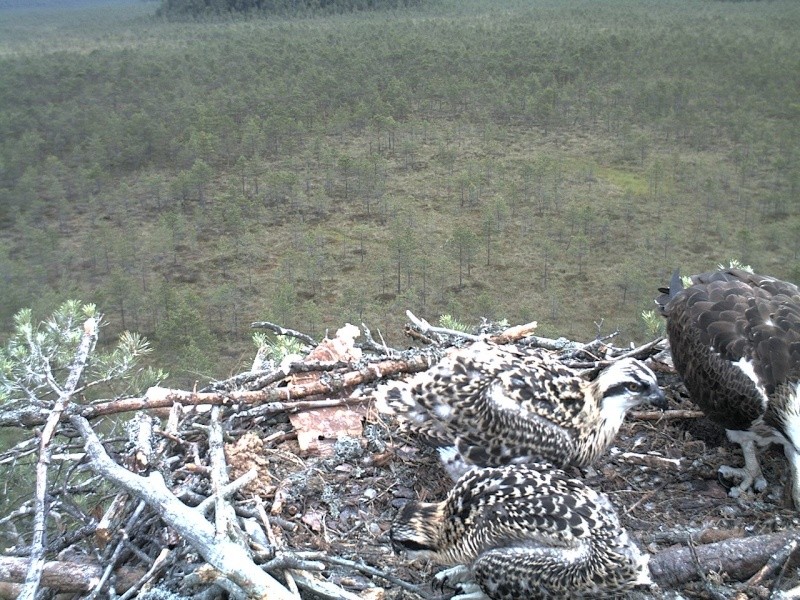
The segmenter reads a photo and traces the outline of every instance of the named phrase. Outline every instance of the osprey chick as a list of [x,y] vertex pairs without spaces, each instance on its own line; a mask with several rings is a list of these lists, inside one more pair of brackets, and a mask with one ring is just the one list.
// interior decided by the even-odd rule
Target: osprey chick
[[677,271],[673,276],[670,287],[657,301],[667,320],[667,331],[674,363],[694,402],[713,420],[726,428],[728,439],[742,446],[745,468],[721,467],[722,476],[741,479],[741,483],[729,491],[733,497],[752,486],[759,492],[766,487],[754,446],[781,443],[792,471],[791,495],[796,509],[800,509],[800,289],[791,283],[737,269],[726,269],[691,277],[692,285],[684,289]]
[[639,585],[651,584],[647,555],[631,542],[613,507],[606,497],[546,463],[471,470],[459,480],[442,503],[408,503],[400,510],[390,532],[393,548],[411,558],[431,559],[440,564],[459,565],[435,575],[435,583],[460,588],[461,593],[453,599],[472,600],[487,598],[499,600],[600,597],[620,593]]
[[496,466],[546,460],[559,467],[588,465],[605,451],[617,433],[627,411],[645,401],[665,408],[665,398],[652,371],[637,359],[623,359],[609,366],[593,381],[588,381],[544,350],[495,345],[482,341],[453,351],[435,366],[404,381],[392,381],[376,391],[378,411],[397,415],[429,442],[439,447],[445,467],[454,480],[472,466]]

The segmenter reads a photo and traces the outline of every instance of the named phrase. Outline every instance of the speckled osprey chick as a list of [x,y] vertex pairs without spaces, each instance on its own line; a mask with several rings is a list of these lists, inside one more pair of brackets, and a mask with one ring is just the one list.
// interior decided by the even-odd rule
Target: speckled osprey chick
[[665,400],[652,371],[641,362],[633,359],[620,360],[606,369],[593,381],[588,381],[544,350],[495,345],[487,342],[476,342],[468,347],[454,350],[434,367],[405,381],[392,381],[376,391],[378,411],[397,415],[429,442],[440,447],[443,461],[454,480],[472,466],[497,466],[545,460],[559,467],[588,465],[604,452],[617,433],[627,411],[644,401],[664,408]]
[[792,470],[792,497],[796,509],[800,509],[800,289],[791,283],[737,269],[727,269],[691,276],[692,285],[685,290],[676,272],[669,288],[656,300],[667,319],[667,331],[674,363],[693,400],[710,418],[726,428],[729,440],[742,445],[745,468],[722,467],[720,471],[723,475],[741,479],[741,484],[731,489],[731,495],[736,496],[751,486],[761,491],[766,486],[755,451],[755,445],[782,444]]
[[649,558],[634,545],[621,525],[614,509],[606,497],[549,465],[543,463],[471,470],[459,480],[442,503],[409,503],[400,510],[390,532],[393,548],[411,558],[430,559],[438,563],[458,566],[437,574],[436,583],[460,589],[459,600],[476,600],[487,597],[496,600],[605,597],[651,583],[647,562]]

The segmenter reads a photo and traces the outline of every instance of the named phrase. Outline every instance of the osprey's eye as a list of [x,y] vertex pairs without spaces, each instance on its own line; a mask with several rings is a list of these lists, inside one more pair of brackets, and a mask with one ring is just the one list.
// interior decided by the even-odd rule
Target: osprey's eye
[[641,382],[629,381],[625,385],[628,390],[632,392],[639,392],[643,391],[645,386]]

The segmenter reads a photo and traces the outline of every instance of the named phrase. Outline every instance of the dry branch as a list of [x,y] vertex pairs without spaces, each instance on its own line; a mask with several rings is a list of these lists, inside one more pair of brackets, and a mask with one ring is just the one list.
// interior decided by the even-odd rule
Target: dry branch
[[654,581],[663,587],[672,588],[699,578],[703,575],[711,572],[726,573],[736,580],[744,580],[758,571],[777,553],[791,541],[800,537],[800,530],[788,530],[782,532],[743,538],[730,539],[719,542],[694,547],[697,563],[692,556],[692,548],[684,547],[666,550],[651,557],[650,568]]
[[351,367],[348,362],[338,360],[324,361],[309,361],[305,360],[281,365],[274,369],[266,370],[250,371],[236,375],[225,380],[216,382],[200,390],[202,392],[210,392],[237,389],[246,389],[251,390],[260,389],[281,381],[296,373],[323,372],[337,370],[345,370]]
[[426,320],[415,315],[407,309],[406,314],[414,329],[406,332],[416,337],[415,333],[423,335],[420,339],[428,343],[435,343],[431,336],[444,335],[453,338],[470,341],[478,341],[484,337],[497,344],[511,344],[524,339],[533,345],[542,345],[542,347],[558,345],[561,350],[565,344],[559,344],[559,341],[535,337],[533,333],[539,324],[535,321],[521,325],[510,327],[497,334],[485,336],[478,336],[461,331],[432,325]]
[[[125,546],[129,539],[128,533],[139,518],[145,507],[145,503],[141,500],[128,519],[125,528],[122,530],[119,541],[106,567],[102,576],[95,586],[90,597],[92,599],[98,596],[111,574]],[[107,521],[115,520],[117,515],[125,505],[127,500],[127,494],[118,494],[112,504],[112,505],[96,528],[95,537],[101,545],[105,545],[111,537],[108,531],[108,525],[102,522]]]
[[784,566],[798,547],[800,540],[793,538],[779,550],[780,551],[771,556],[769,561],[754,575],[746,582],[749,587],[753,587],[761,584]]
[[635,358],[643,360],[660,350],[660,345],[663,341],[662,337],[622,353],[615,353],[613,358],[590,361],[572,361],[568,362],[568,366],[577,369],[583,369],[590,372],[604,368],[620,360],[628,358]]
[[228,503],[228,499],[222,492],[229,482],[228,475],[228,469],[225,456],[222,426],[220,422],[219,406],[212,407],[208,440],[209,444],[209,456],[211,465],[211,481],[214,505],[216,535],[218,539],[223,539],[230,533],[236,518],[233,507]]
[[[150,388],[143,397],[116,399],[76,408],[75,412],[87,419],[94,419],[103,416],[137,411],[170,408],[176,403],[186,406],[214,405],[227,406],[238,404],[253,406],[272,403],[275,412],[296,409],[286,403],[292,400],[321,395],[330,396],[350,391],[360,385],[398,374],[424,371],[434,363],[435,359],[427,354],[418,354],[405,359],[379,361],[358,369],[340,373],[335,373],[310,383],[250,391],[206,392],[195,392],[156,387]],[[39,408],[29,408],[0,413],[0,427],[35,427],[45,423],[51,411]]]
[[325,581],[313,576],[310,572],[305,571],[291,570],[292,576],[298,585],[310,591],[315,595],[326,600],[361,600],[361,597],[329,582]]
[[286,328],[270,322],[262,321],[251,323],[251,328],[267,329],[278,335],[281,335],[295,338],[301,341],[311,347],[315,347],[319,344],[313,338],[301,332],[291,329]]
[[129,589],[118,599],[121,600],[130,600],[144,586],[150,581],[155,578],[164,567],[167,562],[172,551],[168,548],[163,548],[156,558],[148,571]]
[[[174,403],[186,405],[229,405],[240,404],[255,406],[271,402],[278,403],[283,411],[283,402],[320,395],[330,396],[350,391],[359,385],[401,373],[411,373],[425,370],[431,366],[432,358],[421,354],[402,360],[388,360],[371,364],[363,368],[339,374],[335,374],[307,383],[254,391],[234,391],[223,393],[198,393],[154,387],[150,388],[143,399],[119,400],[116,407],[97,405],[89,407],[81,414],[87,418],[129,410],[138,410],[144,408],[160,408],[169,407]],[[123,403],[128,405],[122,411]]]
[[416,316],[408,309],[405,314],[409,320],[419,331],[426,335],[445,335],[461,339],[472,341],[479,341],[481,337],[461,331],[442,327],[433,326],[426,320]]
[[269,597],[278,600],[293,600],[293,596],[281,585],[257,566],[241,546],[224,538],[216,538],[214,527],[198,512],[179,501],[167,488],[160,473],[154,472],[147,477],[138,476],[117,464],[108,456],[101,442],[86,419],[76,415],[70,417],[71,424],[79,431],[85,442],[85,448],[90,457],[92,468],[104,478],[145,502],[158,513],[162,520],[178,532],[211,565],[225,577],[247,593],[249,597],[258,598]]
[[[88,592],[97,584],[103,574],[103,567],[99,565],[64,561],[48,561],[44,563],[40,581],[42,585],[67,592]],[[28,567],[28,560],[24,558],[0,556],[0,581],[14,583],[23,583]],[[118,591],[124,591],[128,589],[146,572],[142,569],[126,567],[121,567],[115,571]]]
[[688,419],[696,419],[705,417],[704,412],[697,410],[667,410],[665,411],[631,411],[627,414],[634,420],[649,421],[673,420]]
[[615,459],[622,460],[635,464],[644,465],[658,470],[665,469],[680,470],[682,465],[681,460],[677,459],[669,458],[652,454],[645,454],[634,452],[621,452],[612,454]]
[[51,450],[50,445],[63,412],[70,404],[72,395],[75,391],[91,352],[97,340],[97,324],[100,319],[88,318],[84,325],[84,333],[75,354],[72,365],[63,389],[56,382],[50,370],[49,361],[45,361],[47,368],[47,378],[52,389],[58,393],[58,397],[48,417],[40,439],[39,459],[36,466],[35,511],[29,568],[19,600],[34,600],[43,571],[46,539],[46,521],[47,511],[45,501],[48,483],[48,469],[50,464]]

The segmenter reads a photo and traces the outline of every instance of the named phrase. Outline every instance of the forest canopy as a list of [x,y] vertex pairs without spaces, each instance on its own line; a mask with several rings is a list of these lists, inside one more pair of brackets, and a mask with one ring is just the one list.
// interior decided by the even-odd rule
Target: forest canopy
[[153,18],[158,5],[144,3],[65,10],[12,11],[0,23],[0,340],[12,331],[14,314],[28,306],[38,318],[71,297],[103,305],[112,338],[131,330],[152,340],[153,360],[182,385],[235,372],[252,352],[250,321],[269,320],[320,337],[343,322],[367,323],[394,344],[406,309],[433,322],[444,314],[466,323],[539,321],[541,334],[581,340],[619,330],[620,341],[638,343],[652,335],[640,316],[677,266],[684,273],[703,272],[736,257],[760,272],[791,280],[800,279],[800,94],[797,86],[800,3],[783,0],[765,3],[550,0],[439,0],[408,9],[280,16]]
[[420,5],[424,0],[162,0],[161,5],[158,10],[159,16],[174,17],[199,17],[232,13],[258,13],[291,14],[312,12],[337,13],[368,10],[392,9]]

